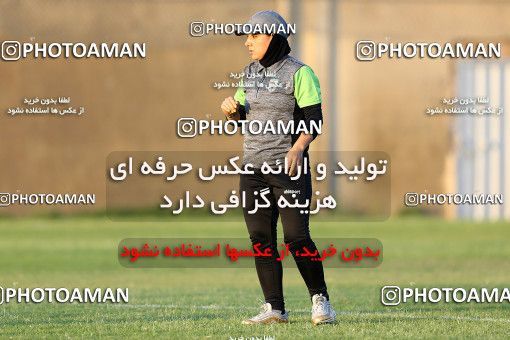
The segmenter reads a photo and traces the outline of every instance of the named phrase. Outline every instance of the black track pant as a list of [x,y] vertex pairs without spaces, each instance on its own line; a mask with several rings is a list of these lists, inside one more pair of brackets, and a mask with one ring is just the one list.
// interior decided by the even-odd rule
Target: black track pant
[[[284,242],[288,247],[307,286],[310,296],[321,293],[329,299],[324,278],[323,266],[321,261],[311,261],[310,257],[296,256],[295,250],[303,251],[303,245],[313,253],[317,248],[310,236],[309,227],[309,215],[300,213],[301,208],[279,208],[277,202],[282,194],[290,202],[298,201],[303,203],[307,198],[311,200],[312,188],[310,171],[305,175],[301,175],[299,179],[293,180],[286,174],[262,174],[260,170],[255,170],[255,174],[246,175],[242,174],[240,178],[240,190],[246,192],[246,206],[243,210],[246,223],[252,244],[261,243],[260,249],[264,250],[269,246],[272,250],[273,257],[255,256],[255,264],[261,287],[265,297],[265,301],[271,303],[273,309],[284,311],[284,302],[282,284],[283,271],[281,261],[276,260],[282,247],[278,247],[276,226],[280,214],[284,235]],[[259,192],[267,187],[271,191],[266,197],[270,200],[271,206],[267,208],[259,208],[254,215],[247,212],[255,208],[255,198],[261,204],[265,202],[255,192]]]

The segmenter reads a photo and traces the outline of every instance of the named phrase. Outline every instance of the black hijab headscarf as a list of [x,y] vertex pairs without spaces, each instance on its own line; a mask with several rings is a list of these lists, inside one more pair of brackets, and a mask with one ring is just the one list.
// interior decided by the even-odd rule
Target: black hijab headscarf
[[283,58],[290,53],[291,49],[286,38],[279,34],[274,34],[269,45],[267,50],[263,58],[259,60],[260,64],[265,68],[266,68],[272,65]]

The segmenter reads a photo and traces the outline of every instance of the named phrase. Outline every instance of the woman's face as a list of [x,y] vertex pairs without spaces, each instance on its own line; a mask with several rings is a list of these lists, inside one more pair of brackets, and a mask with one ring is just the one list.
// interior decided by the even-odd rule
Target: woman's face
[[253,60],[259,60],[263,58],[267,50],[273,35],[259,34],[249,34],[244,45],[248,48],[250,56]]

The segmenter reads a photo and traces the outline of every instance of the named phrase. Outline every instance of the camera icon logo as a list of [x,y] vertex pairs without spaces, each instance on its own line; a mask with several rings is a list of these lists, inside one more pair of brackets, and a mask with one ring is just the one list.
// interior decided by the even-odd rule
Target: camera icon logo
[[196,136],[197,134],[197,121],[193,118],[180,118],[177,123],[177,133],[179,137],[186,138],[191,138]]
[[0,207],[10,206],[9,205],[11,204],[11,200],[10,193],[0,193]]
[[4,41],[1,46],[1,56],[3,60],[8,61],[15,61],[20,59],[21,57],[21,46],[20,42],[16,41]]
[[406,193],[404,202],[406,206],[411,207],[417,206],[418,204],[418,193]]
[[376,55],[376,45],[373,41],[363,40],[362,41],[358,41],[356,45],[356,56],[358,60],[363,61],[370,61],[375,59]]
[[396,286],[384,286],[381,290],[381,301],[383,305],[388,306],[395,306],[400,304],[401,300],[401,291],[400,287]]
[[191,36],[196,37],[200,37],[204,36],[205,32],[205,24],[202,22],[192,22],[190,25],[190,32]]

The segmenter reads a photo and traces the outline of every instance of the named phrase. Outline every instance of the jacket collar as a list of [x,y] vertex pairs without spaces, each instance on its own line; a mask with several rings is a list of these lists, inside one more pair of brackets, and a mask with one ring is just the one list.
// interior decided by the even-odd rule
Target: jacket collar
[[255,69],[257,73],[260,73],[264,71],[271,73],[275,73],[283,66],[285,62],[285,61],[291,56],[287,54],[287,55],[278,61],[266,68],[257,60],[255,63]]

